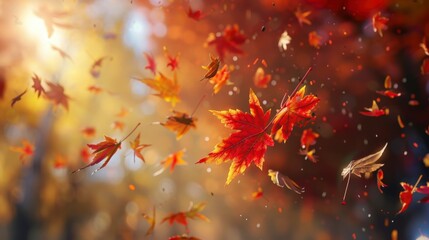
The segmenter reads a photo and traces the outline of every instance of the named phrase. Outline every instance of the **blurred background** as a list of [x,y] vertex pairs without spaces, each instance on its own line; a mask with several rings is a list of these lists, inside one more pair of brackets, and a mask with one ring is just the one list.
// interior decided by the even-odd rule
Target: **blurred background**
[[[209,1],[197,0],[80,0],[48,1],[26,0],[10,1],[2,0],[0,7],[0,239],[167,239],[171,236],[186,234],[185,226],[160,221],[171,213],[188,210],[190,203],[207,203],[202,213],[211,221],[189,220],[189,236],[206,239],[417,239],[429,234],[429,206],[416,201],[424,195],[418,194],[408,210],[397,215],[401,205],[399,200],[400,182],[414,184],[421,174],[423,186],[428,181],[429,61],[422,46],[429,37],[429,2],[424,0],[338,0],[252,0]],[[231,133],[208,110],[240,109],[248,112],[248,95],[250,87],[256,92],[265,110],[278,108],[283,95],[291,92],[309,67],[314,68],[306,80],[307,92],[317,95],[321,99],[314,119],[303,126],[297,126],[288,141],[268,149],[263,172],[253,166],[226,186],[225,182],[230,164],[193,164],[209,153],[216,144]],[[383,195],[378,191],[375,174],[364,179],[352,176],[345,205],[341,204],[346,181],[342,181],[341,171],[350,161],[378,151],[387,141],[388,147],[381,158],[386,186]],[[101,142],[105,135],[121,140],[139,121],[141,125],[103,169],[93,174],[98,165],[73,174],[71,172],[89,163],[86,144]],[[155,91],[136,79],[154,78],[154,73],[147,69],[148,59],[144,53],[155,58],[156,70],[171,79],[176,73],[181,101],[175,106],[154,95]],[[173,110],[191,114],[195,109],[196,127],[178,140],[173,132],[154,122],[164,122]],[[210,64],[210,56],[221,56],[221,64],[230,70],[230,82],[215,94],[209,80],[199,81],[207,72],[200,66]],[[34,75],[39,76],[46,89],[47,82],[60,84],[68,98],[68,105],[53,102],[43,94],[39,98],[32,88]],[[309,128],[321,135],[314,146],[317,164],[300,155],[302,130]],[[300,195],[273,184],[267,174],[268,169],[274,169],[296,181],[306,192]],[[183,159],[188,163],[154,176],[168,155],[186,148]],[[134,160],[129,142],[141,133],[141,143],[152,145],[142,151],[146,161]],[[370,117],[358,113],[372,105],[374,99],[380,108],[389,109],[389,115]],[[386,75],[392,78],[392,90],[402,95],[394,99],[375,93],[383,90]],[[156,208],[156,224],[153,234],[145,236],[150,225],[144,216]],[[254,79],[259,67],[272,77],[265,87]],[[373,18],[378,12],[387,19],[386,28],[373,29]],[[18,148],[23,147],[23,140],[35,148],[21,158]],[[11,108],[11,100],[27,89],[26,93]],[[177,70],[168,65],[170,57],[178,60]],[[260,187],[263,197],[253,197]],[[198,101],[205,95],[202,104],[196,109]]]

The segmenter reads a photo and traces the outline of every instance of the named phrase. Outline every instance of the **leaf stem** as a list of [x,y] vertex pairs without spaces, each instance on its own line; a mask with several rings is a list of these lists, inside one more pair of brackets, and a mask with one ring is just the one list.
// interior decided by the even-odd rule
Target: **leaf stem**
[[[289,97],[290,98],[294,96],[298,90],[299,88],[305,80],[309,73],[311,72],[312,68],[313,67],[309,67],[305,74],[304,75],[295,88]],[[287,93],[285,93],[282,99],[281,106],[282,107],[284,106]]]
[[207,94],[204,94],[199,101],[193,111],[190,116],[193,117],[193,116],[196,112],[204,99],[205,99],[206,95]]
[[119,141],[120,143],[127,139],[141,124],[140,121],[129,134],[121,140]]
[[348,189],[349,184],[351,176],[351,172],[347,175],[349,175],[348,178],[348,179],[345,190],[343,197],[343,202],[345,200]]
[[416,190],[417,186],[421,180],[422,179],[422,175],[420,175],[417,181],[413,187],[412,191],[410,192],[414,193]]

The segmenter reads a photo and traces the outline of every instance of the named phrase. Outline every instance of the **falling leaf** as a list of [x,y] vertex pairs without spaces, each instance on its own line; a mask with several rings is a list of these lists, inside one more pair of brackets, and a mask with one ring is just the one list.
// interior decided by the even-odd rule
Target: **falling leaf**
[[405,126],[402,120],[400,115],[398,115],[397,117],[398,125],[401,127],[399,128],[404,128]]
[[203,14],[201,10],[195,10],[194,12],[190,6],[187,13],[187,15],[188,17],[196,21],[198,21],[202,19],[205,15]]
[[153,57],[153,56],[150,55],[146,53],[143,54],[145,55],[147,62],[147,66],[146,64],[145,69],[147,69],[151,71],[155,76],[156,72],[156,63]]
[[401,95],[401,93],[397,93],[393,91],[389,90],[384,90],[386,91],[376,91],[376,93],[390,98],[393,99],[397,97],[400,97]]
[[270,83],[271,79],[272,78],[270,74],[265,74],[265,72],[263,68],[259,67],[256,71],[254,77],[254,83],[256,87],[263,88],[267,88],[268,84]]
[[64,18],[68,16],[69,14],[68,12],[60,11],[56,11],[49,9],[45,6],[41,6],[33,13],[37,16],[43,20],[48,34],[49,39],[51,37],[54,31],[54,27],[65,28],[70,28],[73,27],[69,24],[67,24],[60,21]]
[[300,187],[297,183],[288,177],[282,174],[281,174],[277,171],[276,171],[269,169],[268,171],[268,175],[271,179],[272,182],[276,185],[283,188],[284,187],[286,186],[288,189],[293,191],[298,194],[304,193],[305,192],[304,188]]
[[139,133],[134,140],[135,141],[130,141],[130,146],[131,148],[134,152],[134,162],[136,157],[137,157],[143,161],[144,163],[145,161],[145,160],[141,152],[144,148],[151,146],[150,144],[140,144],[140,133]]
[[370,108],[365,108],[366,112],[360,111],[359,113],[365,116],[376,117],[385,116],[383,115],[388,115],[389,111],[388,109],[379,109],[378,105],[377,105],[376,101],[373,101],[372,103],[372,107]]
[[197,119],[190,116],[186,113],[179,112],[177,111],[173,111],[173,115],[168,117],[166,122],[165,123],[161,123],[161,125],[172,131],[176,133],[176,139],[178,140],[192,128],[196,128],[195,122],[196,124]]
[[81,131],[85,137],[90,138],[94,136],[96,132],[96,129],[93,127],[86,127],[81,130]]
[[167,51],[165,47],[165,52],[166,52],[165,54],[168,61],[166,66],[169,67],[170,67],[171,71],[175,71],[178,68],[179,64],[179,54],[178,54],[175,56],[170,55]]
[[105,160],[101,167],[100,167],[93,172],[94,173],[100,170],[105,167],[113,156],[121,147],[122,142],[128,138],[137,128],[140,124],[139,122],[132,131],[124,138],[118,142],[117,140],[112,138],[108,136],[104,136],[105,140],[100,142],[96,144],[87,144],[87,145],[92,151],[91,155],[95,155],[94,156],[91,162],[85,166],[74,171],[73,172],[73,173],[78,172],[86,168],[97,164],[104,160]]
[[62,105],[67,111],[68,109],[68,103],[69,97],[65,94],[63,86],[59,85],[61,84],[55,83],[47,82],[48,86],[49,89],[46,91],[45,95],[49,100],[53,102],[54,105]]
[[91,93],[97,94],[101,93],[103,90],[103,89],[94,85],[92,85],[88,87],[88,91],[93,92]]
[[230,75],[227,65],[225,65],[216,73],[217,74],[208,81],[213,85],[213,93],[216,94],[219,92],[224,85],[232,85],[233,83],[229,81]]
[[67,167],[67,161],[64,156],[63,156],[59,154],[57,154],[54,160],[54,167],[55,169],[64,168],[66,165]]
[[294,127],[296,123],[301,123],[306,120],[309,120],[313,118],[312,114],[318,103],[319,103],[320,99],[315,96],[311,94],[305,96],[305,91],[306,87],[304,85],[300,90],[294,93],[287,99],[286,103],[282,104],[280,110],[274,118],[271,133],[274,134],[274,139],[280,142],[286,142],[292,132]]
[[319,49],[322,43],[322,36],[320,36],[317,32],[313,31],[311,32],[310,32],[308,36],[308,40],[310,45],[311,46],[317,49]]
[[399,196],[401,204],[401,208],[397,214],[403,213],[403,212],[407,210],[412,201],[413,197],[414,190],[413,186],[409,185],[408,183],[402,182],[401,181],[401,185],[404,190],[400,192]]
[[203,66],[201,67],[207,71],[207,72],[204,77],[199,81],[201,81],[205,79],[210,79],[216,76],[220,65],[220,61],[219,58],[215,58],[210,55],[211,62],[210,63],[208,66]]
[[41,93],[45,93],[45,89],[43,87],[41,83],[41,79],[37,76],[39,75],[34,74],[32,77],[33,84],[32,87],[39,98],[41,94]]
[[244,44],[246,40],[246,36],[241,33],[238,25],[227,25],[221,35],[216,35],[212,33],[209,36],[207,40],[207,45],[214,45],[219,56],[221,60],[223,60],[227,51],[228,52],[239,54],[243,54],[243,50],[240,49],[240,45]]
[[311,25],[311,21],[308,18],[308,17],[311,13],[311,11],[307,11],[303,12],[298,8],[295,13],[295,17],[296,17],[298,21],[301,26],[304,24]]
[[382,188],[386,187],[388,186],[384,183],[382,181],[384,177],[384,174],[382,169],[379,169],[377,172],[377,186],[381,194],[382,192],[383,194]]
[[288,33],[287,31],[284,31],[280,37],[278,42],[278,46],[280,49],[281,50],[286,51],[287,49],[288,44],[291,42],[291,38]]
[[98,78],[100,75],[101,68],[104,61],[108,59],[111,60],[113,59],[110,57],[105,56],[98,59],[92,64],[90,69],[90,73],[94,78]]
[[120,131],[124,131],[123,130],[125,127],[125,123],[120,121],[114,121],[113,124],[113,129],[116,129]]
[[127,116],[129,112],[127,108],[122,107],[120,111],[116,114],[116,117],[121,118],[123,118]]
[[156,222],[156,209],[157,208],[153,207],[153,212],[152,216],[146,215],[148,214],[143,214],[144,219],[148,222],[149,226],[148,230],[146,232],[145,236],[148,236],[153,234],[155,228]]
[[421,74],[424,75],[429,74],[429,58],[427,58],[423,60],[421,67]]
[[426,186],[421,186],[415,190],[419,193],[423,194],[428,195],[423,198],[419,200],[419,203],[429,203],[429,182],[428,183],[427,181]]
[[252,199],[255,200],[261,198],[263,195],[263,191],[261,187],[258,187],[258,190],[252,193]]
[[85,146],[85,147],[82,148],[80,154],[80,156],[83,162],[86,163],[90,163],[90,159],[91,155],[89,148]]
[[350,180],[351,174],[353,174],[361,178],[361,174],[368,174],[377,170],[383,166],[385,164],[377,163],[376,162],[382,155],[387,146],[387,142],[382,149],[375,153],[356,160],[352,160],[342,171],[341,176],[342,176],[344,180],[347,175],[348,179],[343,199],[344,202],[348,188],[348,185]]
[[27,140],[23,140],[22,143],[22,147],[16,147],[18,146],[12,147],[10,147],[10,150],[14,152],[20,153],[19,159],[22,160],[25,158],[32,156],[34,153],[34,145],[28,141]]
[[318,157],[314,155],[316,151],[315,149],[310,150],[308,149],[302,149],[304,150],[300,150],[300,155],[304,155],[306,160],[310,160],[311,162],[316,163],[318,162],[317,158]]
[[163,99],[167,102],[170,102],[173,107],[177,104],[176,103],[180,101],[179,96],[178,98],[179,90],[179,86],[177,82],[177,79],[176,72],[174,72],[173,77],[173,79],[170,79],[161,73],[157,74],[154,79],[146,79],[138,80],[145,84],[149,87],[158,92],[159,93],[155,94],[157,96]]
[[159,172],[154,174],[155,176],[158,175],[163,172],[164,169],[170,168],[170,173],[174,171],[175,167],[179,165],[187,165],[187,161],[186,163],[183,159],[183,157],[185,150],[186,149],[183,149],[179,151],[169,155],[166,159],[161,162],[161,163],[163,166],[163,168]]
[[180,212],[174,213],[169,215],[163,219],[162,219],[161,223],[163,223],[167,221],[171,225],[176,222],[177,223],[182,225],[186,227],[186,232],[189,233],[188,224],[187,219],[193,219],[191,220],[199,219],[205,221],[209,221],[209,219],[204,215],[200,213],[205,207],[205,203],[198,203],[200,204],[192,205],[190,209],[191,210],[189,210],[185,212]]
[[168,239],[169,240],[202,240],[200,239],[192,236],[182,235],[175,235],[177,236],[173,236]]
[[372,23],[374,32],[378,32],[381,37],[383,36],[383,31],[387,29],[387,22],[390,20],[386,17],[381,16],[381,12],[377,12],[372,18]]
[[16,102],[20,101],[23,95],[26,94],[27,90],[27,89],[25,90],[20,94],[15,97],[11,100],[11,107],[12,107],[14,106]]
[[316,132],[312,132],[314,131],[311,128],[303,130],[300,140],[301,146],[304,149],[308,149],[309,147],[310,146],[315,144],[316,143],[316,139],[319,138],[319,134]]
[[274,144],[272,137],[265,133],[266,126],[269,121],[271,111],[264,112],[257,97],[254,92],[250,89],[249,98],[250,114],[237,110],[230,109],[227,111],[211,111],[214,115],[218,117],[225,126],[238,131],[233,133],[227,138],[223,139],[221,143],[217,144],[214,149],[207,157],[201,159],[196,163],[213,163],[220,164],[232,160],[226,183],[229,184],[238,174],[242,174],[250,166],[252,162],[260,169],[262,170],[264,160],[264,156],[268,146],[273,146]]
[[419,46],[422,48],[426,56],[429,56],[428,43],[426,39],[426,38],[425,36],[422,40],[422,41]]
[[54,51],[58,52],[63,59],[68,59],[72,61],[72,59],[69,54],[66,53],[66,52],[59,48],[53,45],[51,45],[51,47]]
[[392,88],[392,84],[390,75],[388,75],[385,77],[384,86],[387,90],[388,89]]

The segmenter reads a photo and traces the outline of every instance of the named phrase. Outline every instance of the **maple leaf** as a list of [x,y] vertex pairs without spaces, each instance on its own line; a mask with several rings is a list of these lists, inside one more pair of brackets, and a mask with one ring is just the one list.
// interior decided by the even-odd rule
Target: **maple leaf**
[[202,66],[203,69],[207,71],[205,75],[200,81],[204,80],[205,79],[210,79],[216,76],[220,65],[220,61],[219,58],[215,58],[210,55],[210,60],[211,60],[210,64],[206,66]]
[[310,128],[308,129],[303,130],[300,140],[301,146],[304,149],[308,149],[310,145],[314,145],[316,143],[316,139],[319,138],[319,134],[316,132],[312,132],[314,131]]
[[39,75],[34,74],[32,77],[33,84],[32,87],[39,98],[41,94],[41,93],[45,93],[45,89],[43,87],[41,83],[41,79],[37,76]]
[[100,75],[101,68],[104,61],[108,59],[111,60],[113,59],[110,57],[105,56],[98,59],[92,64],[90,69],[90,73],[94,78],[98,78]]
[[192,128],[196,128],[195,121],[196,123],[197,119],[190,116],[186,113],[179,112],[177,111],[173,111],[173,115],[168,117],[166,122],[164,123],[160,123],[161,125],[174,132],[176,132],[176,139],[178,140]]
[[190,6],[187,13],[187,15],[188,17],[196,21],[198,21],[202,19],[204,16],[205,18],[205,14],[203,14],[201,10],[195,10],[194,12]]
[[176,103],[180,101],[179,97],[178,96],[180,88],[177,82],[177,79],[176,72],[174,72],[173,79],[168,78],[160,72],[158,72],[160,73],[154,77],[156,78],[152,79],[138,79],[136,80],[140,81],[145,84],[149,87],[156,91],[159,93],[155,94],[155,95],[163,99],[167,102],[170,102],[173,107],[177,104]]
[[244,52],[239,48],[246,40],[246,36],[240,32],[238,25],[229,25],[225,27],[225,28],[222,34],[218,36],[212,33],[208,36],[207,43],[209,45],[214,45],[219,56],[221,60],[223,60],[227,51],[228,52],[239,54],[241,54]]
[[364,157],[357,160],[352,160],[342,171],[341,176],[342,176],[344,180],[347,175],[348,179],[343,199],[344,202],[346,195],[351,175],[352,174],[357,175],[355,176],[361,177],[361,174],[364,174],[373,172],[377,170],[383,166],[385,164],[377,163],[376,163],[382,155],[387,146],[387,142],[382,149],[375,153]]
[[213,151],[209,153],[207,157],[200,159],[197,163],[214,163],[218,164],[232,160],[227,179],[226,184],[229,184],[238,174],[242,174],[250,166],[252,162],[260,169],[262,170],[264,160],[264,156],[268,146],[273,146],[274,142],[271,136],[265,133],[266,127],[270,117],[270,110],[264,113],[264,112],[257,97],[254,92],[250,88],[249,99],[250,114],[237,110],[230,109],[227,111],[211,111],[214,115],[218,117],[225,126],[238,131],[233,133],[227,138],[223,139],[222,142],[216,145]]
[[[183,159],[183,157],[185,150],[186,149],[183,149],[179,151],[169,155],[166,159],[161,162],[162,166],[163,164],[163,169],[161,170],[164,170],[170,167],[170,172],[173,172],[176,166],[179,165],[187,165],[187,161],[186,163]],[[157,173],[156,175],[158,175]]]
[[200,239],[192,236],[182,235],[175,235],[177,236],[173,236],[168,239],[170,240],[202,240]]
[[286,51],[287,49],[287,45],[291,42],[291,38],[288,33],[287,31],[284,31],[280,37],[278,42],[278,46],[280,49],[281,50]]
[[389,113],[389,109],[379,109],[378,105],[377,105],[376,101],[373,100],[371,108],[365,108],[366,112],[360,111],[359,113],[365,116],[375,117],[379,117],[384,115],[388,115]]
[[44,21],[47,33],[49,38],[51,37],[54,31],[54,26],[56,27],[65,28],[69,28],[73,27],[69,24],[64,23],[60,22],[61,19],[69,15],[69,13],[62,11],[57,11],[51,10],[44,6],[41,6],[33,13]]
[[130,141],[130,146],[131,148],[134,152],[134,162],[136,157],[140,158],[144,163],[145,161],[145,160],[141,152],[144,148],[151,146],[150,144],[140,144],[140,133],[139,133],[134,140],[135,141]]
[[319,49],[322,43],[322,36],[317,33],[318,32],[313,31],[309,33],[308,38],[308,39],[310,46],[312,46],[317,49]]
[[254,83],[256,87],[263,88],[267,88],[267,87],[271,80],[272,76],[269,74],[265,74],[265,72],[263,68],[259,67],[256,71],[254,77]]
[[230,73],[227,65],[225,65],[216,73],[217,74],[208,81],[213,85],[213,93],[216,94],[219,92],[224,85],[232,85],[233,83],[229,81],[230,75]]
[[[281,104],[281,108],[274,118],[271,133],[275,134],[273,138],[279,142],[286,142],[292,132],[295,124],[314,118],[312,114],[320,99],[315,96],[311,94],[305,96],[305,92],[306,86],[304,86],[299,90],[292,93],[284,104]],[[309,71],[308,70],[303,79],[305,78]]]
[[303,12],[298,8],[295,13],[295,17],[296,17],[298,21],[301,26],[304,24],[311,25],[311,21],[308,18],[308,17],[311,13],[311,11],[307,11]]
[[252,196],[253,200],[259,199],[259,198],[263,197],[263,191],[261,187],[258,187],[258,190],[252,193]]
[[386,187],[388,186],[384,183],[382,181],[384,177],[384,174],[382,169],[379,169],[377,172],[377,186],[381,194],[382,192],[383,194],[382,188]]
[[27,89],[25,90],[20,94],[15,97],[11,100],[11,107],[12,107],[14,106],[16,102],[20,101],[23,95],[26,94],[27,90]]
[[186,232],[189,233],[188,224],[187,218],[188,219],[193,219],[191,220],[199,219],[205,221],[209,221],[209,219],[204,215],[200,213],[205,207],[206,203],[198,203],[200,204],[191,205],[190,209],[188,211],[184,212],[180,212],[174,213],[169,215],[163,219],[162,219],[161,223],[168,221],[171,226],[175,222],[182,225],[186,227]]
[[96,144],[87,144],[87,145],[92,151],[91,155],[95,155],[94,156],[91,162],[85,166],[73,171],[73,173],[78,172],[86,168],[97,164],[104,160],[105,160],[101,167],[100,167],[93,172],[94,173],[100,170],[105,167],[113,156],[121,147],[122,142],[128,138],[137,128],[140,124],[139,122],[132,131],[124,138],[118,142],[117,140],[112,138],[108,136],[104,136],[105,140],[100,142]]
[[145,57],[147,61],[147,66],[146,64],[145,69],[147,69],[151,71],[155,76],[156,72],[156,63],[153,57],[153,56],[150,55],[146,53],[144,53]]
[[54,51],[58,52],[63,59],[68,59],[72,61],[72,59],[69,54],[68,54],[64,51],[58,47],[57,47],[53,45],[51,45],[51,47]]
[[64,92],[64,88],[59,84],[55,83],[47,82],[49,88],[48,91],[45,92],[45,96],[51,101],[52,101],[54,105],[62,105],[67,111],[68,109],[68,102],[69,98]]
[[179,64],[179,54],[174,57],[168,54],[167,55],[168,62],[166,66],[171,68],[171,71],[175,71],[178,68]]
[[428,195],[428,196],[425,197],[419,200],[419,203],[429,203],[429,183],[428,181],[426,184],[426,186],[421,186],[415,190],[419,193],[423,194]]
[[305,192],[304,188],[300,187],[297,183],[288,177],[276,171],[269,169],[268,171],[268,175],[271,179],[272,182],[276,185],[283,188],[284,187],[286,186],[288,189],[293,191],[298,194],[304,193]]
[[156,209],[157,208],[153,207],[153,212],[152,216],[146,215],[148,214],[143,214],[144,219],[147,221],[150,226],[146,232],[145,236],[149,236],[149,235],[153,234],[154,228],[155,230],[156,220]]
[[400,183],[400,184],[404,190],[400,192],[399,197],[401,204],[401,208],[398,212],[397,214],[400,214],[407,210],[411,203],[413,199],[413,195],[416,191],[416,187],[420,181],[422,177],[422,175],[421,174],[415,185],[413,186],[407,183],[403,182]]
[[377,12],[372,18],[372,23],[374,32],[378,32],[381,38],[383,35],[383,30],[386,30],[387,28],[387,22],[390,20],[386,17],[381,16],[381,12]]
[[96,129],[93,127],[86,127],[81,130],[81,131],[85,137],[89,138],[94,136],[96,132]]
[[10,150],[14,152],[20,153],[19,159],[22,160],[25,158],[32,156],[34,153],[34,145],[28,141],[27,140],[23,140],[22,143],[22,147],[16,147],[18,146],[12,147],[10,147]]

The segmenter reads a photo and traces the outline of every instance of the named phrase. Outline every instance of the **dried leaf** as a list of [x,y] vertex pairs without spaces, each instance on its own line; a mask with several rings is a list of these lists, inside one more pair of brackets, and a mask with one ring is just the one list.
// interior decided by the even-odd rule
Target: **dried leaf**
[[390,75],[388,75],[385,77],[384,86],[387,90],[388,89],[392,88],[392,84]]
[[177,79],[176,72],[174,72],[173,79],[170,79],[161,73],[157,74],[154,79],[148,79],[138,80],[145,84],[149,87],[158,92],[159,93],[155,94],[157,96],[163,99],[167,102],[170,102],[173,107],[177,104],[176,103],[180,101],[179,96],[178,98],[179,90],[179,86],[177,82]]
[[376,93],[390,98],[393,99],[397,97],[399,97],[403,94],[399,93],[397,93],[393,91],[389,90],[384,90],[386,91],[376,91]]
[[276,171],[269,169],[268,171],[268,175],[271,179],[272,182],[276,185],[283,188],[284,187],[286,186],[288,189],[293,191],[298,194],[304,193],[305,192],[304,188],[300,187],[297,183],[288,177]]
[[64,156],[63,156],[59,154],[57,154],[54,160],[54,167],[55,169],[64,168],[66,165],[67,167],[67,161]]
[[209,65],[205,66],[203,66],[201,67],[207,71],[205,75],[200,81],[204,80],[205,79],[210,79],[216,76],[217,73],[220,65],[220,61],[219,58],[215,58],[210,55],[210,57],[211,61]]
[[300,155],[304,155],[305,156],[305,160],[309,160],[314,163],[317,163],[318,162],[317,157],[318,156],[314,155],[316,151],[315,149],[310,150],[308,149],[302,149],[304,150],[300,150]]
[[11,107],[12,107],[14,106],[16,102],[20,101],[23,95],[26,94],[27,90],[27,89],[25,90],[20,94],[15,97],[11,100]]
[[397,214],[403,213],[403,212],[407,210],[413,199],[413,195],[414,191],[413,190],[413,186],[409,185],[408,183],[402,182],[400,184],[404,190],[400,192],[399,196],[401,204],[401,208]]
[[34,74],[32,77],[33,84],[32,87],[39,98],[41,94],[41,93],[45,93],[45,89],[43,87],[41,83],[41,79],[37,76],[39,75]]
[[168,61],[166,66],[171,68],[171,71],[175,71],[179,66],[179,54],[178,54],[175,56],[170,55],[167,51],[168,50],[164,50],[166,51],[166,54],[165,54]]
[[270,110],[264,113],[257,97],[254,92],[250,89],[249,98],[250,114],[237,110],[231,109],[227,111],[210,111],[216,116],[217,116],[226,126],[238,131],[233,133],[227,138],[223,139],[221,143],[217,144],[214,150],[206,157],[200,160],[196,163],[213,163],[220,164],[232,160],[226,183],[229,184],[238,174],[242,174],[249,167],[252,162],[260,169],[262,170],[264,160],[264,156],[268,146],[273,146],[274,144],[272,137],[265,133],[266,127],[270,117]]
[[177,111],[173,111],[173,115],[169,117],[165,123],[161,123],[161,125],[172,131],[176,133],[176,139],[178,140],[192,128],[196,128],[195,122],[196,124],[197,119],[190,116],[186,113],[179,112]]
[[65,94],[63,86],[59,85],[61,84],[55,83],[47,82],[48,86],[49,89],[45,92],[45,96],[51,101],[52,101],[54,105],[62,105],[67,111],[68,109],[68,103],[69,97]]
[[427,39],[426,41],[426,37],[425,36],[422,40],[422,41],[419,46],[422,48],[426,56],[429,56],[429,52],[428,48],[429,50]]
[[88,91],[93,92],[91,93],[97,94],[101,93],[103,90],[103,89],[94,85],[92,85],[88,87]]
[[134,152],[134,162],[136,157],[137,157],[143,161],[144,163],[145,161],[145,160],[141,152],[144,148],[151,146],[150,144],[140,144],[140,133],[139,133],[134,140],[135,141],[130,141],[130,146],[131,148]]

